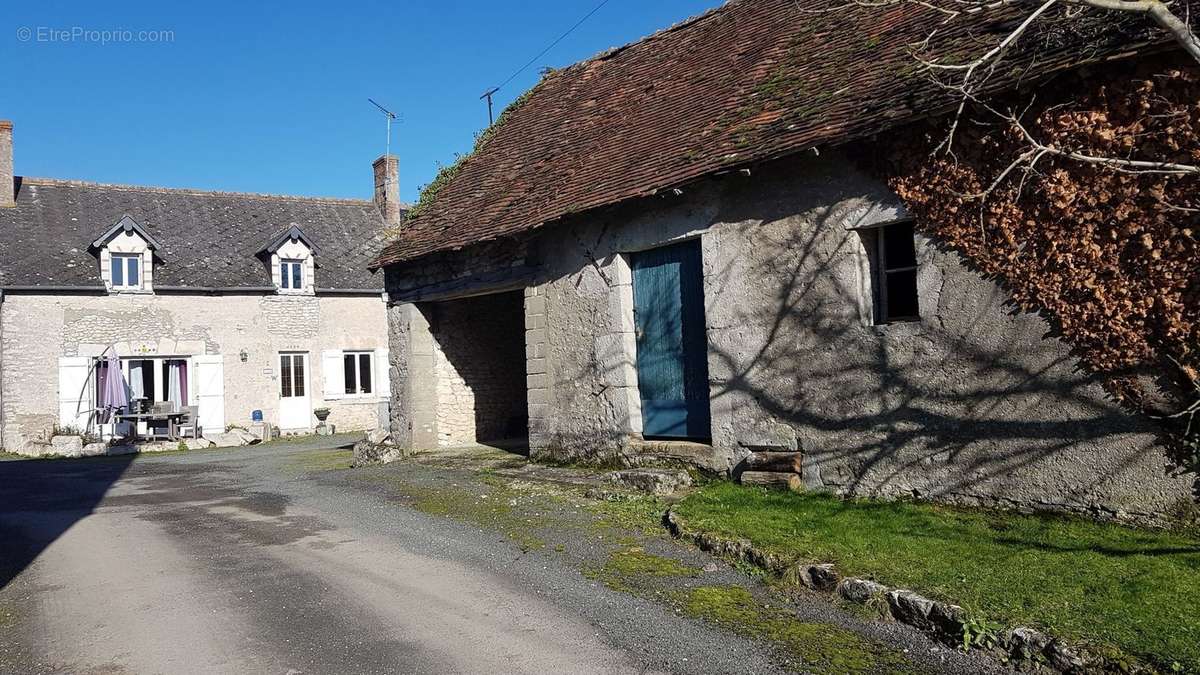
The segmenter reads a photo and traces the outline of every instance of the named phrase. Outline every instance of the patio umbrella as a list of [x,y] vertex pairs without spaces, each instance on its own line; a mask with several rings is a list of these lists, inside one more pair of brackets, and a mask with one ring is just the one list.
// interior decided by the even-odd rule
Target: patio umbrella
[[126,407],[128,403],[127,390],[121,371],[120,362],[115,353],[110,352],[107,357],[103,371],[103,380],[99,393],[99,399],[97,403],[99,423],[104,424],[109,422],[116,411]]

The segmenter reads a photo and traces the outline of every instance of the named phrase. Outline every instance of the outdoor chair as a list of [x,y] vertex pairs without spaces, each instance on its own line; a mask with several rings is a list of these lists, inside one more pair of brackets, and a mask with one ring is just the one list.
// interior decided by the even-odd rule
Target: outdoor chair
[[180,410],[183,414],[179,419],[176,429],[176,433],[181,437],[201,438],[202,434],[202,429],[198,423],[198,406],[185,406]]

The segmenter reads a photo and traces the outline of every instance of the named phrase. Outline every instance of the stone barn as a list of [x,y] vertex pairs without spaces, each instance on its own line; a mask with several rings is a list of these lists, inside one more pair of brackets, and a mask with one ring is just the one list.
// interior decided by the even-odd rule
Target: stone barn
[[[928,498],[957,503],[1056,509],[1128,517],[1153,517],[1189,496],[1189,481],[1164,477],[1164,458],[1152,426],[1121,411],[1076,362],[1040,316],[1013,312],[1005,291],[917,232],[903,206],[882,180],[860,169],[842,150],[849,142],[874,143],[888,130],[950,103],[945,93],[916,72],[904,45],[928,35],[932,19],[921,13],[885,23],[878,13],[856,13],[837,21],[805,14],[792,1],[735,1],[638,42],[549,74],[528,94],[517,101],[434,191],[430,191],[373,265],[385,270],[392,369],[391,436],[401,446],[421,448],[497,440],[526,443],[533,458],[625,462],[680,460],[723,474],[753,450],[799,450],[806,486],[849,494]],[[938,34],[948,50],[990,26],[983,16]],[[1061,55],[1037,61],[1043,78],[1074,64]]]

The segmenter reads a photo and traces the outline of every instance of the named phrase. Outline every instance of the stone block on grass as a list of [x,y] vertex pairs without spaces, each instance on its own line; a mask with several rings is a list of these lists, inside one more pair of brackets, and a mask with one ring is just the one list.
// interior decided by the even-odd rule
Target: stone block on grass
[[846,578],[837,587],[838,594],[846,600],[860,604],[866,604],[874,597],[881,596],[890,590],[886,586],[870,580],[855,578]]
[[936,627],[931,617],[935,605],[933,601],[911,591],[905,590],[894,590],[887,593],[889,607],[894,618],[899,621],[923,629],[932,629]]
[[661,470],[651,469],[629,469],[609,473],[604,477],[608,482],[651,495],[662,496],[673,494],[679,489],[691,486],[693,482],[689,474],[684,471]]
[[805,585],[816,590],[827,592],[833,591],[837,588],[839,581],[839,577],[832,564],[822,564],[818,565],[812,565],[802,566],[800,578]]
[[55,455],[72,458],[81,457],[83,449],[83,441],[81,437],[76,435],[70,436],[56,436],[52,437],[50,445],[50,452]]

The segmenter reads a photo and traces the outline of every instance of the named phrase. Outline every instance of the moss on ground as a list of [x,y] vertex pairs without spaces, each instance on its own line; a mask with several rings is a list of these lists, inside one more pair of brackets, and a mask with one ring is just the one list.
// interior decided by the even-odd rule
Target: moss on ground
[[977,617],[1011,626],[1032,625],[1064,639],[1117,649],[1164,668],[1200,672],[1200,552],[1200,537],[1187,533],[1145,530],[1063,516],[1037,516],[905,502],[843,501],[830,496],[770,491],[721,482],[704,486],[675,506],[688,528],[753,542],[760,549],[791,560],[834,563],[843,574],[872,577],[887,585],[913,589],[926,595],[960,604]]
[[318,449],[296,453],[288,457],[287,462],[289,466],[305,473],[349,469],[353,460],[353,451],[348,449]]
[[412,507],[427,514],[441,516],[498,530],[512,540],[524,551],[543,549],[547,543],[536,534],[552,524],[551,517],[542,513],[529,513],[517,508],[518,504],[531,505],[542,497],[518,491],[503,485],[498,481],[484,481],[482,485],[467,487],[448,482],[434,487],[414,484],[389,471],[377,472],[367,476],[370,480],[391,485],[407,496]]
[[637,593],[643,591],[655,581],[665,578],[692,578],[700,576],[701,570],[684,564],[674,559],[647,553],[641,546],[631,546],[613,552],[603,566],[586,568],[583,573],[586,577],[600,581],[611,589],[624,592]]
[[598,501],[589,505],[589,510],[601,516],[601,520],[597,521],[597,525],[628,529],[646,534],[658,534],[662,532],[662,518],[668,506],[661,499],[637,496],[624,499],[609,499]]
[[15,627],[19,621],[19,616],[14,608],[5,603],[0,603],[0,633],[4,633]]
[[803,621],[785,609],[778,607],[769,607],[759,602],[748,589],[738,586],[701,586],[687,591],[677,596],[681,609],[688,615],[708,621],[728,630],[753,638],[771,641],[781,646],[789,656],[800,662],[804,669],[833,674],[911,672],[911,667],[901,654],[837,626]]
[[658,498],[630,496],[608,500],[587,499],[582,488],[508,477],[485,468],[447,467],[421,461],[412,465],[369,467],[352,472],[353,480],[378,485],[400,502],[428,514],[447,517],[503,533],[524,550],[549,549],[577,564],[583,575],[615,591],[648,598],[747,637],[774,644],[789,664],[808,670],[835,673],[902,672],[909,666],[900,653],[840,627],[805,623],[784,609],[786,599],[768,604],[757,602],[748,588],[704,585],[704,571],[672,557],[647,552],[646,545],[658,542],[671,545],[660,520],[668,502]]

